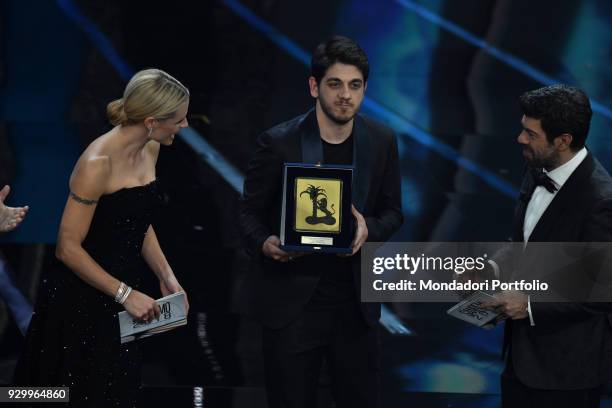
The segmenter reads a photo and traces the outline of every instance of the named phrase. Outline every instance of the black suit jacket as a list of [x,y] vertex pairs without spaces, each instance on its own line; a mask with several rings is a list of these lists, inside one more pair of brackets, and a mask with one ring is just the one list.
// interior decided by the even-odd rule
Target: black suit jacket
[[[527,386],[543,389],[581,389],[595,387],[612,378],[612,331],[610,315],[611,307],[610,303],[559,303],[531,302],[531,308],[535,326],[531,327],[529,318],[506,322],[505,343],[510,346],[513,367],[516,377]],[[538,222],[530,236],[529,242],[612,242],[612,179],[598,161],[589,153],[558,192]],[[521,196],[516,208],[513,241],[523,242],[523,224],[527,205],[536,185],[528,171],[521,186]]]
[[[267,130],[258,139],[258,146],[247,170],[241,202],[239,220],[247,248],[252,257],[252,264],[247,285],[251,296],[252,312],[264,325],[273,328],[283,327],[297,317],[313,294],[320,277],[320,267],[328,255],[313,254],[298,258],[288,263],[280,263],[265,256],[261,253],[263,242],[271,235],[279,235],[282,195],[282,176],[283,164],[289,162],[316,163],[323,162],[323,149],[314,109],[305,114]],[[401,207],[400,177],[396,139],[392,130],[358,114],[354,119],[353,136],[353,164],[354,168],[353,189],[353,204],[365,218],[368,230],[368,241],[382,242],[388,240],[403,222]],[[362,314],[369,325],[376,325],[380,316],[380,304],[361,303]],[[357,253],[351,260],[357,297],[360,292],[360,257]]]

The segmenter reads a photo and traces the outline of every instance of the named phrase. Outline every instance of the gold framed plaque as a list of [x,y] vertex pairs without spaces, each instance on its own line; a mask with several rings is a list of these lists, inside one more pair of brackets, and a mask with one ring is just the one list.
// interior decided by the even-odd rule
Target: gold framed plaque
[[352,239],[352,220],[350,209],[351,201],[352,166],[330,165],[314,165],[297,163],[288,163],[284,166],[283,189],[283,200],[280,237],[282,249],[291,251],[349,253]]
[[295,208],[294,229],[299,232],[328,232],[339,233],[341,230],[342,211],[342,193],[343,181],[340,179],[322,179],[302,177],[295,178]]

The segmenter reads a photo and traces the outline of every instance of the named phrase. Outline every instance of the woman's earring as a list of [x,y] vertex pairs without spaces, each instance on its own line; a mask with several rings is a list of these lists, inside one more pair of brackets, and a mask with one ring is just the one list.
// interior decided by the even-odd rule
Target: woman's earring
[[149,129],[148,138],[150,138],[152,133],[153,129],[151,126]]

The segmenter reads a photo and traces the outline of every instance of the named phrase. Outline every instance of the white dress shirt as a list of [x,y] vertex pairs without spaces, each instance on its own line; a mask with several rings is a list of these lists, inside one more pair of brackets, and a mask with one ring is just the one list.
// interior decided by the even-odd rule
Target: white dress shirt
[[[544,186],[537,186],[535,189],[526,209],[523,228],[524,242],[527,243],[537,223],[552,201],[557,193],[550,193]],[[580,151],[575,154],[574,157],[564,164],[548,172],[544,171],[545,174],[553,180],[558,190],[564,185],[571,175],[587,156],[587,150],[583,147]]]
[[[555,184],[558,190],[551,194],[545,187],[541,186],[536,187],[526,209],[523,228],[524,245],[526,245],[534,229],[542,216],[554,198],[556,194],[562,187],[576,169],[583,161],[587,155],[587,151],[584,147],[579,151],[566,163],[548,172],[544,171],[548,177],[550,177]],[[530,302],[528,298],[528,312],[531,325],[535,325],[531,311]]]

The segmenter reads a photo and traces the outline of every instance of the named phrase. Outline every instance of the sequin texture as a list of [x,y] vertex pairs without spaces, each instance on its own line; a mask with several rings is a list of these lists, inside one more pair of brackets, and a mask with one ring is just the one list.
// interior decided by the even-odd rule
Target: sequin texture
[[[83,282],[70,270],[57,262],[42,281],[34,314],[26,339],[24,350],[17,367],[14,384],[19,385],[70,386],[70,406],[135,407],[140,383],[140,353],[137,342],[120,346],[117,313],[125,309],[111,298]],[[91,257],[110,274],[135,289],[141,285],[142,260],[140,255],[146,231],[158,215],[164,201],[155,181],[146,185],[123,189],[100,198],[87,236],[82,245]]]

